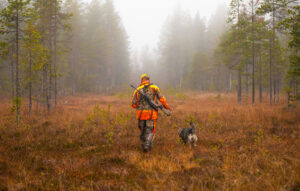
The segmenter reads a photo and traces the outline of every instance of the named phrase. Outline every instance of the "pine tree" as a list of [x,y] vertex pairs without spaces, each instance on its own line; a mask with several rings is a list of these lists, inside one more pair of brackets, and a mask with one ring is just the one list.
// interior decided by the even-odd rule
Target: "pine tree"
[[20,40],[22,40],[22,30],[23,26],[26,21],[26,19],[30,17],[30,11],[29,6],[30,0],[8,0],[8,4],[7,7],[2,10],[0,14],[1,18],[0,22],[3,27],[4,27],[3,32],[8,33],[13,33],[14,35],[13,42],[15,49],[15,75],[16,95],[15,99],[16,119],[18,124],[20,119],[21,97],[20,77],[19,70],[19,58]]
[[194,22],[195,24],[193,29],[193,21],[191,16],[183,11],[179,5],[175,10],[173,15],[167,20],[163,29],[162,32],[159,44],[160,61],[164,68],[162,75],[166,76],[168,84],[172,85],[175,88],[181,88],[185,77],[188,71],[189,65],[190,64],[194,54],[198,51],[194,49],[202,45],[196,44],[195,46],[195,40],[199,42],[200,38],[194,39],[195,35],[187,35],[193,30],[201,30],[200,26],[201,20],[199,20],[199,23]]
[[288,32],[290,36],[290,39],[288,45],[290,50],[290,54],[289,59],[290,62],[287,75],[289,79],[289,87],[290,85],[288,92],[288,104],[289,106],[290,95],[292,86],[294,86],[293,91],[294,89],[294,94],[298,99],[300,96],[299,87],[298,87],[300,83],[300,54],[299,56],[300,48],[300,38],[299,40],[300,34],[300,6],[298,5],[294,5],[289,9],[288,16],[281,24]]
[[61,8],[62,0],[35,0],[34,6],[39,16],[38,24],[37,27],[40,32],[41,36],[41,41],[45,49],[48,49],[50,56],[47,64],[44,65],[43,72],[43,94],[46,99],[45,103],[46,103],[48,111],[51,111],[52,105],[52,94],[54,90],[54,98],[55,106],[57,103],[57,76],[58,70],[57,72],[58,65],[57,67],[58,54],[59,50],[58,49],[58,39],[59,33],[63,30],[67,30],[67,21],[70,17],[69,14],[62,13]]
[[238,71],[238,75],[237,94],[238,102],[241,103],[242,99],[242,71],[244,67],[243,61],[242,58],[245,52],[246,45],[245,38],[245,27],[247,24],[247,20],[245,19],[245,15],[242,15],[241,12],[242,0],[232,0],[230,6],[231,8],[228,20],[229,21],[227,22],[232,24],[230,29],[228,33],[223,36],[223,40],[220,45],[223,53],[224,53],[224,60],[227,65],[230,69],[234,69]]
[[80,80],[77,79],[83,79],[82,75],[84,75],[79,71],[82,71],[79,65],[82,59],[82,57],[80,54],[82,50],[83,28],[83,18],[82,20],[83,15],[81,13],[81,6],[78,0],[67,0],[65,6],[65,10],[67,13],[71,13],[72,15],[70,19],[71,30],[67,33],[64,35],[66,39],[68,39],[67,43],[70,48],[70,49],[67,54],[68,69],[65,72],[65,78],[67,79],[68,83],[67,85],[71,86],[71,94],[73,95],[78,91],[80,84],[79,85]]
[[24,41],[22,45],[23,50],[22,53],[22,60],[25,70],[26,82],[28,82],[28,94],[29,108],[28,112],[30,116],[32,109],[32,102],[34,83],[37,88],[39,84],[35,84],[35,82],[39,80],[39,73],[41,73],[42,69],[46,63],[48,56],[48,50],[44,49],[40,41],[41,37],[39,32],[36,27],[34,23],[35,20],[32,20],[27,23],[24,34]]
[[205,75],[210,69],[209,65],[210,65],[208,56],[204,53],[202,52],[198,52],[200,53],[196,53],[189,67],[188,74],[188,80],[190,88],[194,90],[201,91],[209,90],[208,84],[210,84],[207,82],[209,78]]
[[[269,71],[269,87],[270,101],[270,105],[275,104],[277,102],[278,98],[279,86],[278,88],[279,75],[280,71],[277,69],[280,68],[280,59],[277,58],[277,56],[280,51],[280,47],[276,41],[278,35],[276,29],[280,21],[285,18],[286,12],[289,5],[290,4],[292,4],[296,2],[296,0],[263,0],[258,10],[257,11],[258,14],[263,15],[269,15],[270,19],[269,23],[270,25],[271,32],[270,37],[270,47],[269,54],[270,58]],[[274,96],[274,101],[273,98],[273,94]]]
[[113,89],[116,87],[120,87],[120,85],[123,85],[124,80],[128,79],[129,56],[127,36],[125,30],[120,21],[120,17],[115,10],[112,0],[107,0],[103,6],[104,15],[105,37],[106,45],[105,49],[106,65],[105,65],[107,73],[106,72],[108,84],[109,89]]

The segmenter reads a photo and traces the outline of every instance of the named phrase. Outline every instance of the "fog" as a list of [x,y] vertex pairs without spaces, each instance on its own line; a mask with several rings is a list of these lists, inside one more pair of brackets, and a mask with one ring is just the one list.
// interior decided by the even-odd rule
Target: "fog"
[[[171,15],[176,8],[176,7],[180,6],[180,7],[193,15],[198,12],[202,17],[206,18],[206,23],[210,18],[212,14],[214,14],[218,5],[229,6],[230,0],[150,0],[114,0],[114,4],[119,14],[128,34],[130,43],[130,49],[134,51],[141,50],[144,46],[148,46],[152,48],[156,47],[158,42],[160,33],[164,23],[166,21],[167,17]],[[86,0],[83,2],[90,2],[90,0]]]
[[[298,87],[297,63],[298,55],[292,36],[298,33],[290,31],[296,30],[297,1],[293,0],[280,1],[276,5],[276,11],[268,9],[270,2],[265,0],[206,0],[150,0],[71,0],[59,1],[34,0],[22,3],[18,15],[11,1],[1,0],[0,5],[1,45],[0,92],[15,97],[22,97],[28,93],[36,99],[51,106],[52,100],[56,101],[58,96],[81,93],[113,93],[129,90],[128,83],[140,84],[140,74],[149,73],[152,82],[171,92],[191,91],[204,92],[237,92],[240,102],[242,94],[255,97],[255,91],[259,91],[259,100],[264,92],[268,92],[271,100],[275,102],[280,91],[288,86]],[[18,16],[17,24],[13,21]],[[295,25],[281,23],[293,23],[294,20]]]

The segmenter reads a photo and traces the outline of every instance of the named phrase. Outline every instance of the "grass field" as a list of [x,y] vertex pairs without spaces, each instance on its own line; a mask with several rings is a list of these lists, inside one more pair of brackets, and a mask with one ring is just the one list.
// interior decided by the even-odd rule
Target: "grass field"
[[[34,106],[34,111],[30,117],[26,113],[26,102],[23,106],[22,122],[16,127],[9,100],[3,99],[0,105],[0,190],[177,190],[300,190],[300,108],[295,106],[287,109],[283,103],[270,107],[267,103],[257,104],[254,108],[249,104],[245,103],[241,106],[236,103],[235,95],[199,94],[193,93],[181,94],[166,97],[173,110],[171,118],[164,116],[160,113],[155,141],[151,153],[144,154],[141,149],[135,111],[129,107],[130,97],[124,94],[120,94],[112,96],[96,95],[87,95],[61,98],[58,107],[49,114],[40,111],[39,107]],[[181,144],[177,136],[178,129],[187,126],[190,120],[194,120],[198,128],[199,141],[197,147],[192,149]]]

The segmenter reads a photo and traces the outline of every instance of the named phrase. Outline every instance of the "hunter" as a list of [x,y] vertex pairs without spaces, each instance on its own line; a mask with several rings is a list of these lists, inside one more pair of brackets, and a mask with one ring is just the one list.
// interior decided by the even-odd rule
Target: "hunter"
[[[149,98],[153,101],[158,105],[158,99],[163,107],[163,110],[170,112],[170,108],[167,103],[165,97],[161,93],[160,89],[156,85],[150,84],[150,77],[146,74],[141,75],[141,83],[139,87],[135,91],[133,95],[131,106],[136,109],[136,117],[138,120],[138,127],[141,131],[140,138],[144,152],[147,152],[151,150],[155,134],[156,126],[156,121],[158,117],[158,111],[153,108],[149,103]],[[148,99],[145,99],[145,96],[141,95],[142,94],[147,95]]]

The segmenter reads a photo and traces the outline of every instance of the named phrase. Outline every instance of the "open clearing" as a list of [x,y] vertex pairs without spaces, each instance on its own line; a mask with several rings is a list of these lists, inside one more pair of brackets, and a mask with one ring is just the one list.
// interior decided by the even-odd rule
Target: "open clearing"
[[[245,103],[241,106],[236,103],[235,95],[200,94],[191,93],[167,96],[169,105],[174,109],[171,117],[162,116],[161,111],[157,126],[157,132],[152,151],[148,154],[144,154],[141,149],[135,111],[129,107],[130,97],[124,94],[120,94],[112,96],[96,95],[88,95],[62,98],[58,107],[50,114],[45,115],[35,110],[31,117],[24,113],[19,129],[13,122],[15,118],[11,111],[9,100],[2,99],[0,115],[0,190],[295,190],[300,189],[300,107],[294,107],[287,109],[283,103],[270,107],[267,103],[259,104],[253,107]],[[199,141],[197,147],[193,149],[183,146],[179,141],[177,133],[180,128],[186,127],[191,119],[195,120],[198,130]],[[27,109],[24,103],[23,110]]]

